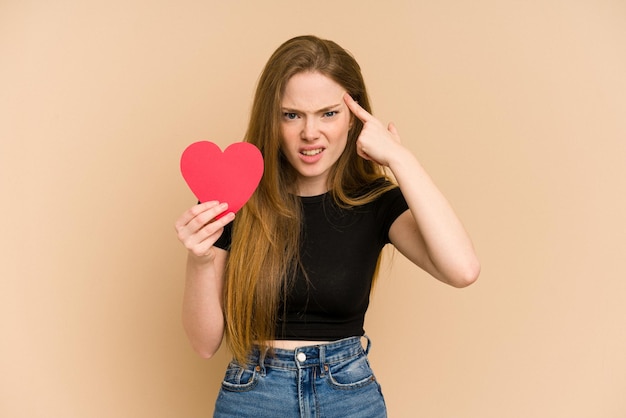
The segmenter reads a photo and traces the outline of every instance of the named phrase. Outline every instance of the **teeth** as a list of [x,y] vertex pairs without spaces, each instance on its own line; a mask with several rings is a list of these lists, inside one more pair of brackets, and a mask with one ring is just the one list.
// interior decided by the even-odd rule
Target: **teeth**
[[313,156],[318,154],[322,152],[324,150],[320,149],[317,149],[313,150],[304,150],[300,153],[306,156]]

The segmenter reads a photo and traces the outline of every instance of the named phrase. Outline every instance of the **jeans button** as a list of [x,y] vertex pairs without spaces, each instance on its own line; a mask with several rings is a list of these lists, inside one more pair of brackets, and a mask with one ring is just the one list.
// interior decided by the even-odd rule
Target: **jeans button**
[[306,361],[307,357],[305,353],[301,352],[299,352],[296,357],[298,361],[302,362]]

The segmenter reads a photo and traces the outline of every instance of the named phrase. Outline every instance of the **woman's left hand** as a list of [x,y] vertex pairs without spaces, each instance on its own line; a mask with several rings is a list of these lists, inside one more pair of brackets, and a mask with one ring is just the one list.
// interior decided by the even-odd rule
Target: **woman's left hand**
[[363,108],[347,93],[344,96],[344,101],[354,116],[363,122],[363,128],[357,140],[356,147],[358,155],[367,160],[371,160],[383,166],[389,167],[391,158],[401,145],[399,134],[394,124],[390,122],[387,128],[377,119]]

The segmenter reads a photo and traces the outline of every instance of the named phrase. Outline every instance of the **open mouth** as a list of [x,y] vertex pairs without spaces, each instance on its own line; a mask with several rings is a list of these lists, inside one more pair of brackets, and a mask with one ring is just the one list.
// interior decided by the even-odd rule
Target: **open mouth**
[[324,150],[321,148],[317,148],[319,149],[306,150],[302,150],[299,152],[303,155],[308,156],[314,156],[319,154]]

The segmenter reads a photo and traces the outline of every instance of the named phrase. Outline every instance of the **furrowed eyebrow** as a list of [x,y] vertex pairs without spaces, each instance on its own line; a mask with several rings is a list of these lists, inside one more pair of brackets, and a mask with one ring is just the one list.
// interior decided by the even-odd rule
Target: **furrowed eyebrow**
[[[328,106],[313,112],[314,113],[324,113],[335,109],[341,106],[341,102],[340,103],[329,106]],[[286,107],[282,107],[280,111],[287,113],[306,113],[306,112],[296,109]]]

